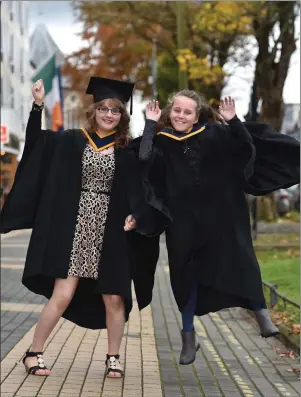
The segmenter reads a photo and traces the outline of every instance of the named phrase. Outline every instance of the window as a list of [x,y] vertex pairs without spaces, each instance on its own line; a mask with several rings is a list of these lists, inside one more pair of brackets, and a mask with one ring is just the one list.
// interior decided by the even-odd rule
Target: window
[[[9,48],[9,62],[10,66],[12,66],[14,61],[14,39],[13,35],[10,35]],[[13,71],[12,72],[13,74]]]
[[3,26],[3,22],[1,20],[1,35],[0,39],[1,51],[1,63],[3,59],[3,36],[4,38],[3,32],[5,31]]
[[21,98],[20,108],[19,112],[20,110],[20,118],[22,126],[23,129],[24,115],[24,111],[23,98]]
[[2,61],[4,60],[8,61],[9,55],[10,37],[9,39],[10,31],[9,26],[7,22],[1,20],[1,45]]
[[21,47],[20,54],[20,70],[19,68],[20,79],[21,83],[24,83],[24,58],[23,60],[24,56],[24,52],[22,48]]
[[25,5],[23,1],[23,16],[22,27],[24,33],[25,35],[27,31],[28,15],[28,10],[27,5],[26,3]]
[[18,19],[20,28],[20,32],[22,35],[23,31],[22,33],[23,19],[23,6],[22,1],[21,1],[17,3],[18,5]]
[[12,85],[10,83],[10,89],[9,104],[10,108],[14,109],[15,102],[14,99],[14,89]]
[[1,93],[1,107],[3,107],[4,103],[3,104],[3,99],[4,93],[3,95],[4,88],[3,83],[3,79],[1,76],[1,91],[0,89]]
[[10,17],[10,21],[13,21],[14,17],[13,9],[14,7],[14,3],[13,1],[9,1],[8,4],[8,8]]

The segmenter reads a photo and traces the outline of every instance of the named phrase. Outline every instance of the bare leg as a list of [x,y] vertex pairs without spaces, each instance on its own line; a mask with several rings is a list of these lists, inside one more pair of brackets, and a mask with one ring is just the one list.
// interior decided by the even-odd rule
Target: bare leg
[[[40,317],[35,330],[32,346],[30,350],[34,352],[43,352],[45,342],[56,325],[72,299],[78,283],[78,277],[68,276],[68,279],[56,279],[52,296],[41,312]],[[27,367],[31,367],[37,364],[37,357],[28,357],[25,362]],[[39,370],[35,373],[38,375],[45,375],[50,374],[51,370]]]
[[[119,351],[124,330],[125,321],[124,304],[123,298],[117,295],[103,295],[103,299],[105,304],[106,310],[106,321],[108,336],[108,355],[114,355],[119,354]],[[118,373],[111,373],[110,376],[120,377],[121,375]],[[122,369],[121,365],[117,362],[117,368]]]

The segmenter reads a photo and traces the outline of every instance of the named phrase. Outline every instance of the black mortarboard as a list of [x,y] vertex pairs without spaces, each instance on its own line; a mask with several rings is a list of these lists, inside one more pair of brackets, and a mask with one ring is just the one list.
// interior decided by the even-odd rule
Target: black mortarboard
[[132,115],[132,95],[135,83],[133,83],[105,78],[99,77],[91,77],[85,94],[93,95],[94,103],[110,98],[115,98],[119,99],[123,103],[127,103],[131,98],[130,113]]

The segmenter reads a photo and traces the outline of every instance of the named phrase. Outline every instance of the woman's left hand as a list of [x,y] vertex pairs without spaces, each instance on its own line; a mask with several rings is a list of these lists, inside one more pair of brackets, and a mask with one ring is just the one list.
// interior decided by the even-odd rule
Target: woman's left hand
[[227,97],[223,100],[221,100],[220,105],[218,111],[221,116],[225,121],[229,121],[235,117],[236,113],[235,105],[235,101],[229,96],[227,99]]
[[159,102],[155,100],[153,100],[148,103],[146,107],[146,119],[152,120],[156,122],[158,122],[161,116],[161,110],[159,106]]
[[128,231],[132,230],[136,228],[136,221],[132,215],[129,215],[125,220],[124,230],[127,231]]

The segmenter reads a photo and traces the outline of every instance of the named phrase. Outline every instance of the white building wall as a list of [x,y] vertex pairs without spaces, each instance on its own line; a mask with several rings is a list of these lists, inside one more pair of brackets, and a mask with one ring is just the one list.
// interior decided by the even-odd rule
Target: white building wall
[[[15,1],[2,1],[1,4],[1,125],[7,125],[9,134],[13,134],[19,138],[22,149],[25,135],[25,130],[32,101],[31,88],[31,70],[29,56],[28,12],[29,1]],[[11,151],[9,146],[5,145],[2,150]]]

